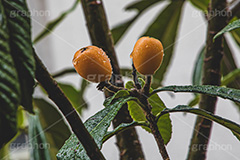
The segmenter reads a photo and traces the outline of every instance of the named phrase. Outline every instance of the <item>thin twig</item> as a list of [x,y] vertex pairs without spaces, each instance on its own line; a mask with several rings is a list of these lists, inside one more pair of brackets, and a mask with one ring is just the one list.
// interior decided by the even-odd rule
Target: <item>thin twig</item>
[[169,156],[165,147],[164,141],[162,137],[161,133],[160,133],[157,125],[156,116],[153,115],[151,111],[152,107],[149,103],[146,96],[142,94],[142,98],[139,99],[140,101],[145,107],[143,108],[146,113],[146,119],[148,120],[152,134],[153,134],[158,146],[160,154],[161,154],[163,159],[166,160],[170,160]]
[[102,81],[104,82],[100,82],[97,86],[96,88],[101,91],[103,91],[104,88],[108,90],[110,92],[115,93],[121,90],[128,90],[122,87],[118,87],[112,84],[108,81]]
[[240,12],[240,0],[238,0],[235,2],[230,6],[229,7],[229,11],[230,15],[229,16],[229,20],[230,20]]
[[37,55],[35,54],[36,67],[36,71],[35,76],[37,80],[46,91],[48,93],[49,97],[57,106],[67,120],[72,130],[75,134],[83,146],[87,153],[90,159],[94,160],[98,159],[102,160],[106,160],[105,159],[95,142],[94,140],[85,127],[79,116],[76,111],[71,104],[68,99],[64,94],[62,90],[59,87],[57,83],[52,77],[47,70]]
[[136,88],[140,90],[141,88],[141,86],[138,80],[137,73],[136,69],[133,63],[132,62],[132,66],[133,72],[132,70],[133,81]]
[[142,91],[144,95],[148,97],[149,95],[149,91],[151,86],[152,76],[150,75],[151,76],[146,76],[146,81]]

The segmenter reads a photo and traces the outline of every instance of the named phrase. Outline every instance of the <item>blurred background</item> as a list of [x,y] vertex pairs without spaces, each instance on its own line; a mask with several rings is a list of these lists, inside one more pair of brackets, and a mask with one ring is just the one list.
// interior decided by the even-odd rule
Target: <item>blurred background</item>
[[[182,85],[192,84],[193,67],[197,59],[198,55],[206,40],[206,23],[203,13],[188,2],[183,5],[177,37],[175,41],[174,55],[170,65],[164,78],[163,85],[171,85],[175,84]],[[72,67],[72,59],[75,52],[79,49],[91,44],[86,25],[86,24],[80,3],[75,10],[70,14],[46,37],[35,45],[37,53],[52,74],[67,68]],[[116,46],[117,57],[121,68],[131,68],[131,60],[129,56],[137,39],[144,33],[151,22],[155,19],[159,12],[169,4],[169,0],[155,4],[144,12],[137,21],[133,23],[124,36]],[[190,114],[184,115],[181,113],[175,113],[170,115],[172,120],[173,128],[172,138],[167,146],[167,149],[172,159],[185,159],[187,155],[189,145],[196,116]],[[28,0],[29,7],[32,17],[32,26],[33,38],[37,36],[45,27],[48,22],[58,17],[64,11],[72,7],[74,0],[53,0],[49,1],[45,0]],[[231,131],[215,123],[214,122],[208,152],[207,159],[214,159],[223,160],[228,159],[235,160],[240,159],[240,142],[233,136]],[[129,19],[136,15],[136,11],[125,11],[124,8],[131,3],[137,2],[133,0],[129,1],[117,0],[103,0],[110,28],[112,28],[120,23]],[[85,93],[84,97],[88,104],[88,109],[84,110],[82,114],[83,122],[92,115],[103,108],[104,97],[103,93],[96,90],[96,84],[90,84]],[[146,159],[151,160],[157,160],[161,158],[153,136],[148,133],[139,126],[137,129]],[[240,122],[239,112],[232,102],[222,99],[218,99],[216,114],[238,123]],[[172,95],[168,93],[161,93],[160,96],[165,103],[167,107],[171,108],[179,104],[188,104],[193,97],[193,94],[179,93]],[[108,160],[118,159],[119,153],[115,143],[115,138],[112,138],[104,144],[102,151]],[[79,89],[81,77],[75,74],[71,74],[57,79],[59,82],[68,83]],[[26,149],[21,150],[14,148],[11,153],[12,160],[25,160],[29,159],[29,151]],[[238,65],[240,63],[240,51],[231,37],[227,34],[231,49],[236,53],[234,57]],[[36,90],[35,97],[44,97],[39,90]],[[124,78],[125,82],[129,78]]]

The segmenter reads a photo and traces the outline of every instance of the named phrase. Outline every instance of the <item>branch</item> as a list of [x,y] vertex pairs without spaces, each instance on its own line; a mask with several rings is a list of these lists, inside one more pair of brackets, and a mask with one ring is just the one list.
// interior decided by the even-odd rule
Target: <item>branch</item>
[[240,1],[239,0],[235,1],[230,7],[229,5],[229,14],[230,12],[229,20],[230,20],[239,13],[240,9]]
[[[81,2],[84,12],[89,34],[91,38],[92,44],[97,46],[103,49],[106,53],[110,59],[113,70],[112,83],[117,86],[123,87],[123,83],[122,79],[120,75],[120,70],[117,59],[112,38],[111,33],[109,29],[108,24],[103,6],[102,0],[82,0]],[[120,159],[124,160],[133,159],[139,159],[143,160],[144,156],[142,150],[135,128],[131,128],[122,132],[117,135],[117,145],[120,151]],[[119,111],[117,115],[113,121],[114,128],[123,123],[129,123],[133,121],[130,115],[129,115],[127,103]],[[111,95],[111,93],[105,92],[106,97]]]
[[49,97],[57,106],[67,120],[72,130],[75,134],[83,146],[87,153],[90,159],[94,160],[96,159],[105,160],[101,152],[96,144],[94,140],[85,127],[78,114],[62,91],[59,87],[57,83],[52,77],[47,70],[37,55],[35,53],[36,69],[35,76],[37,80],[46,91],[48,93]]
[[137,72],[135,67],[133,63],[132,64],[133,72],[132,70],[133,81],[135,85],[135,86],[137,89],[141,89],[141,85],[140,85],[138,80],[137,73],[135,72]]
[[[221,14],[222,13],[227,13],[227,4],[226,0],[211,0],[208,18],[208,29],[207,33],[206,52],[205,54],[202,84],[205,85],[214,85],[219,86],[221,83],[221,62],[223,55],[223,37],[219,36],[213,43],[213,39],[214,35],[227,25],[227,20],[228,18],[226,14]],[[203,146],[207,146],[209,141],[212,125],[212,121],[210,121],[198,116],[196,120],[189,150],[187,160],[194,160],[196,159],[201,160],[206,160],[206,151],[203,147],[199,147],[197,151],[193,147],[202,145]],[[205,95],[201,95],[201,99],[199,104],[199,108],[207,111],[212,113],[216,112],[215,111],[217,99],[218,98]],[[219,15],[215,12],[221,13]]]
[[149,91],[151,86],[152,76],[146,76],[146,81],[142,91],[144,95],[148,97],[149,95]]
[[158,128],[156,118],[157,120],[156,116],[153,115],[151,111],[152,107],[149,103],[147,99],[147,96],[142,93],[140,98],[139,99],[142,104],[144,107],[141,108],[144,109],[144,110],[146,114],[146,119],[148,120],[150,128],[152,132],[152,134],[153,134],[158,146],[160,154],[161,154],[163,159],[166,160],[170,160],[169,156],[165,147],[164,141],[162,137],[161,133],[160,133]]

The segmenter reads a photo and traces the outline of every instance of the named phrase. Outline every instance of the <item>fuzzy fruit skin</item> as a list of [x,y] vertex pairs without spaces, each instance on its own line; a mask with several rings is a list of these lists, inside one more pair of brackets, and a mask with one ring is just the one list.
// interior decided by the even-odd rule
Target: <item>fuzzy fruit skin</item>
[[137,71],[143,75],[153,75],[155,72],[160,66],[162,62],[163,58],[163,48],[162,43],[158,40],[154,38],[148,37],[141,37],[136,43],[132,52],[130,56],[132,59],[135,67]]
[[89,46],[81,49],[76,52],[72,61],[76,71],[77,71],[80,76],[89,81],[97,83],[109,80],[111,78],[112,72],[112,67],[110,61],[110,60],[106,54],[102,49],[95,46]]

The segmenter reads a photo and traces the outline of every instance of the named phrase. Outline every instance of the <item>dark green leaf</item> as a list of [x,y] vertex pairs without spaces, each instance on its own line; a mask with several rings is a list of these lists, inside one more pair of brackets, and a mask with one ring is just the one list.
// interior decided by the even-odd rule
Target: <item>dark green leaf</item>
[[39,110],[39,119],[41,123],[43,129],[47,140],[50,145],[49,147],[52,159],[56,159],[56,155],[58,151],[62,146],[64,144],[65,140],[67,140],[71,134],[71,132],[68,126],[64,121],[63,117],[62,116],[56,108],[47,102],[43,99],[34,99],[34,106],[38,108]]
[[208,9],[208,5],[210,1],[211,0],[190,0],[190,1],[194,6],[203,11],[207,13]]
[[[163,115],[165,116],[161,117],[157,124],[160,132],[164,140],[164,143],[167,144],[170,140],[171,139],[172,127],[171,121],[169,115]],[[138,122],[141,121],[147,121],[145,114],[141,107],[134,101],[129,101],[128,104],[128,109],[132,118],[136,121]],[[162,101],[157,94],[155,94],[148,98],[148,100],[152,107],[152,112],[155,116],[164,109],[166,108],[164,103]],[[132,81],[128,81],[126,84],[126,88],[129,89],[133,88],[133,83]],[[141,86],[144,86],[144,82],[145,83],[143,79],[139,78],[139,83],[140,81]],[[142,126],[146,131],[151,132],[151,131],[148,127],[144,126]],[[151,87],[150,92],[152,91],[152,88]]]
[[32,103],[32,98],[34,82],[35,72],[35,62],[33,54],[31,36],[31,28],[30,15],[27,6],[26,1],[18,0],[14,1],[10,0],[2,0],[5,11],[7,19],[10,39],[9,39],[11,51],[10,52],[14,60],[16,69],[17,69],[19,79],[20,83],[21,93],[21,105],[30,112],[33,112]]
[[175,86],[168,86],[157,89],[154,90],[151,94],[151,95],[156,93],[158,92],[165,91],[182,92],[186,92],[199,93],[206,94],[212,96],[218,96],[222,98],[231,100],[236,102],[240,102],[240,90],[238,89],[228,88],[216,86],[206,85],[197,85],[181,86],[177,86],[173,85]]
[[220,31],[213,37],[213,41],[214,40],[221,35],[227,32],[231,31],[235,29],[240,28],[240,19],[236,20],[231,23],[230,23]]
[[204,46],[201,50],[201,51],[198,55],[197,59],[195,63],[193,76],[192,79],[192,84],[195,85],[199,85],[201,84],[202,76],[202,72],[203,68],[204,56],[205,48]]
[[162,111],[161,115],[163,115],[167,113],[178,112],[183,112],[192,113],[200,116],[215,122],[222,125],[223,126],[229,129],[239,136],[240,134],[240,125],[227,119],[221,117],[213,114],[204,110],[183,105],[179,105],[174,108],[170,109],[168,108],[163,111]]
[[16,71],[13,59],[10,53],[9,39],[7,21],[5,13],[5,9],[2,4],[2,0],[0,0],[0,55],[0,105],[0,140],[0,148],[6,143],[12,139],[17,132],[17,128],[16,119],[17,109],[20,103],[20,86],[18,80],[17,71]]
[[58,17],[52,21],[47,24],[43,31],[40,32],[36,37],[33,42],[36,43],[45,37],[53,31],[57,26],[58,25],[66,18],[66,16],[75,10],[79,2],[79,0],[76,0],[73,6],[69,9],[64,12]]
[[161,86],[162,80],[164,79],[165,73],[171,60],[173,53],[173,51],[178,30],[179,23],[181,15],[181,13],[184,2],[184,1],[179,0],[181,1],[172,1],[157,17],[154,21],[148,28],[146,32],[143,34],[146,36],[151,36],[160,40],[162,43],[164,47],[164,54],[165,54],[163,62],[161,66],[154,75],[154,79],[152,80],[159,80],[156,82],[153,83],[159,85],[152,85],[153,88],[157,88],[157,87]]
[[130,123],[123,123],[121,124],[112,131],[107,132],[103,139],[103,143],[113,136],[124,130],[125,130],[131,127],[140,126],[144,126],[149,127],[148,123],[145,121],[140,122],[142,121],[135,122],[137,121],[134,121]]
[[29,143],[31,147],[30,146],[30,151],[31,157],[35,160],[51,160],[50,154],[48,148],[49,150],[50,145],[47,141],[38,116],[38,113],[34,114],[36,115],[30,115],[29,118]]
[[69,84],[59,83],[58,84],[63,91],[64,93],[69,99],[73,106],[78,112],[81,116],[82,110],[83,109],[87,108],[88,105],[87,104],[83,97],[84,96],[83,94],[87,85],[87,82],[84,80],[83,79],[81,86],[82,84],[81,88],[82,87],[80,91],[76,90],[73,86]]
[[135,2],[129,5],[126,9],[128,11],[132,10],[136,10],[137,12],[137,14],[132,18],[122,23],[121,23],[112,29],[112,35],[114,40],[114,44],[118,44],[116,43],[122,38],[125,33],[129,28],[140,16],[143,12],[151,6],[155,5],[154,4],[159,2],[159,0],[142,0]]
[[[123,97],[115,99],[114,100],[110,98],[105,101],[108,101],[103,104],[105,104],[105,108],[94,115],[87,120],[84,124],[87,129],[94,139],[99,148],[101,148],[103,143],[102,141],[105,134],[106,134],[111,122],[116,115],[119,110],[122,106],[124,104],[128,101],[130,100],[134,100],[136,98],[130,97]],[[71,159],[79,160],[82,159],[87,160],[89,159],[83,147],[80,143],[75,135],[73,134],[65,143],[58,153],[57,156],[58,159],[62,159],[66,160]],[[123,93],[122,91],[119,92],[114,95],[119,95],[120,92]]]

